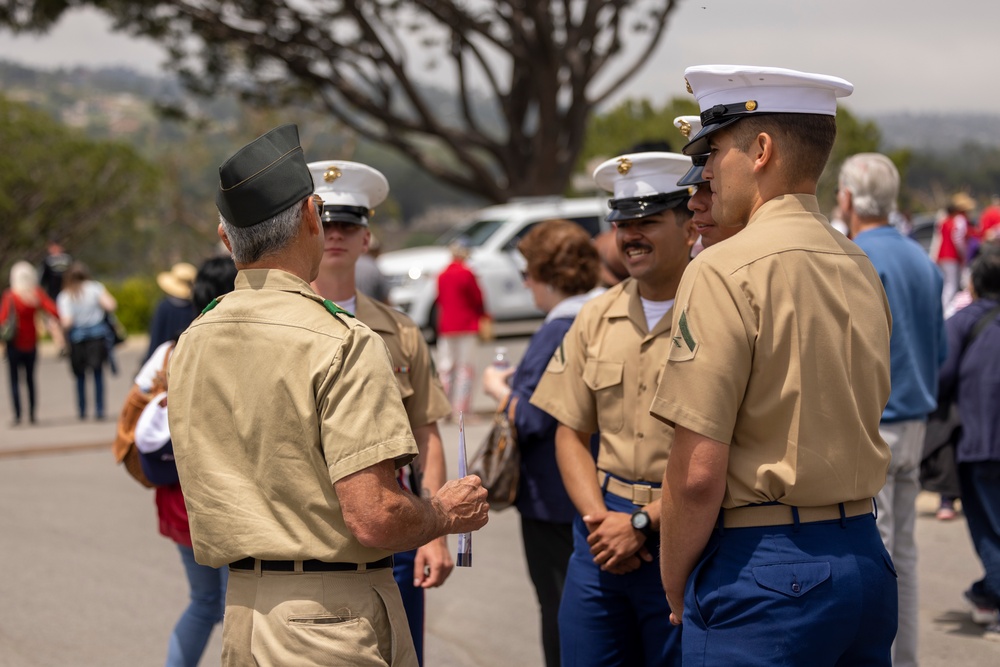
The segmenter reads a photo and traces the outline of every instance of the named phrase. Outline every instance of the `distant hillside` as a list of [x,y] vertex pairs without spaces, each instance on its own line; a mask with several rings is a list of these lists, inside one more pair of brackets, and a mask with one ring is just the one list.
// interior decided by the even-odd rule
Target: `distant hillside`
[[[161,160],[163,152],[196,136],[198,148],[205,148],[201,165],[184,165],[185,172],[190,173],[194,167],[202,175],[193,177],[210,184],[216,177],[216,168],[232,151],[234,135],[245,138],[241,133],[255,121],[233,95],[220,95],[211,99],[191,96],[172,78],[147,76],[125,68],[77,68],[38,70],[0,59],[0,95],[45,111],[64,124],[77,129],[95,139],[111,139],[131,143],[150,160]],[[270,118],[299,123],[302,141],[312,159],[338,157],[365,162],[381,170],[393,184],[390,201],[381,208],[380,221],[406,222],[436,205],[475,206],[482,202],[437,181],[391,150],[356,137],[325,113],[296,108],[270,114]],[[179,123],[158,113],[157,107],[183,108],[197,123]],[[188,191],[188,200],[205,201],[210,215],[214,208],[212,193]]]
[[908,113],[879,114],[870,118],[879,126],[887,149],[907,148],[939,154],[947,153],[970,143],[993,148],[1000,147],[1000,114],[916,114]]
[[[214,178],[215,167],[230,153],[234,138],[248,126],[247,109],[231,96],[221,95],[213,99],[191,98],[173,78],[147,76],[125,68],[39,70],[0,60],[0,94],[45,110],[65,124],[80,129],[93,138],[122,140],[136,145],[145,156],[157,161],[171,144],[181,145],[197,136],[196,147],[205,149],[201,164],[183,167],[193,185],[182,184],[186,200],[203,204],[208,216],[214,212],[211,194],[204,189]],[[883,150],[908,148],[913,154],[904,186],[917,193],[926,208],[940,205],[944,193],[963,188],[980,197],[1000,190],[1000,114],[954,114],[898,112],[861,117],[877,124],[884,142]],[[289,108],[272,117],[299,122],[303,132],[303,145],[316,156],[341,156],[366,162],[382,170],[393,184],[390,202],[383,206],[381,220],[393,219],[404,225],[440,206],[475,206],[482,203],[435,180],[391,149],[358,139],[342,128],[327,114]],[[181,106],[202,123],[186,124],[168,121],[156,112],[157,105]],[[461,117],[454,109],[455,98],[444,89],[431,91],[443,118]],[[480,116],[485,119],[496,113],[484,104]]]
[[[150,103],[178,103],[186,97],[180,85],[172,78],[146,76],[126,68],[37,70],[0,59],[0,89],[4,95],[47,108],[68,124],[86,128],[93,133],[114,136],[126,135],[137,126],[139,118],[148,118]],[[916,151],[944,153],[968,143],[978,144],[984,147],[1000,147],[1000,114],[948,114],[898,112],[877,114],[866,117],[878,125],[888,150],[906,147]],[[236,113],[232,100],[211,103],[201,100],[197,105],[201,113],[218,121],[230,120]],[[86,90],[92,103],[81,103],[81,90]],[[96,98],[109,98],[99,103],[92,101]]]

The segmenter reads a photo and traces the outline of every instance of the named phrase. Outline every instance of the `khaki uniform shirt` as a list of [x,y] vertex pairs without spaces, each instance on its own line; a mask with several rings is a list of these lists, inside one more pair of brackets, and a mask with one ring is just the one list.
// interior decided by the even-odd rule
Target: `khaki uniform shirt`
[[532,404],[547,412],[564,425],[587,434],[600,430],[600,444],[597,462],[598,468],[626,480],[660,484],[673,438],[673,428],[650,416],[648,408],[671,344],[671,312],[667,312],[653,330],[649,331],[635,280],[627,279],[585,304],[550,361],[531,399]]
[[771,501],[797,506],[819,506],[874,497],[885,482],[890,452],[878,433],[880,418],[889,395],[889,338],[892,318],[880,278],[863,251],[828,224],[812,195],[785,195],[763,204],[740,234],[700,253],[684,272],[674,309],[675,336],[664,374],[671,380],[658,386],[651,410],[659,417],[730,446],[724,509]]
[[393,364],[393,368],[411,428],[415,429],[438,421],[451,413],[450,405],[434,366],[428,347],[419,328],[408,316],[359,292],[356,296],[356,317],[381,337],[386,344]]
[[333,562],[372,562],[390,553],[362,546],[346,527],[333,482],[385,460],[394,460],[398,467],[411,461],[416,451],[384,342],[367,327],[351,316],[330,313],[305,281],[279,270],[245,270],[237,274],[235,290],[197,320],[181,336],[170,363],[169,422],[188,512],[197,562],[216,567],[247,557],[281,560],[316,559]]

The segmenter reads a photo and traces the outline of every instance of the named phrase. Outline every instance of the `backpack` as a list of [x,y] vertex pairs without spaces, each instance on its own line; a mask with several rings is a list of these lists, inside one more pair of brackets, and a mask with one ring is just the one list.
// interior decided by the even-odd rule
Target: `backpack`
[[[139,418],[147,404],[157,395],[165,390],[158,379],[148,393],[142,391],[137,384],[133,384],[125,400],[118,419],[116,435],[112,445],[112,451],[117,463],[124,464],[126,471],[138,482],[145,487],[152,488],[157,485],[148,479],[143,470],[140,453],[135,443],[135,428]],[[170,356],[174,346],[170,346],[164,358],[163,366],[161,370],[161,377],[165,377]]]
[[4,292],[2,302],[0,302],[0,334],[0,342],[8,343],[16,337],[18,329],[18,325],[17,314],[12,293],[8,290]]

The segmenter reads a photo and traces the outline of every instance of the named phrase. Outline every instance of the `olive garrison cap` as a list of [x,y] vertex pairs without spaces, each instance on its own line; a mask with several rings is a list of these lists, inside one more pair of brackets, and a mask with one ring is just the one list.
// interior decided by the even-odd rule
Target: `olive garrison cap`
[[313,181],[300,145],[297,125],[287,124],[273,129],[242,148],[219,167],[220,185],[216,200],[219,211],[228,222],[240,228],[250,227],[266,220],[287,209],[313,192]]

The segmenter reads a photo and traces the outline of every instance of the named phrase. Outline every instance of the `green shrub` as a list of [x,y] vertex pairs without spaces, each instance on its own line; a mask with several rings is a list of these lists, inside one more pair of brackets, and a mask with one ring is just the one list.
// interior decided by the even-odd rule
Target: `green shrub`
[[148,331],[156,305],[163,294],[153,277],[143,276],[134,276],[120,282],[112,283],[106,283],[106,287],[116,299],[118,306],[116,314],[120,322],[132,333]]

